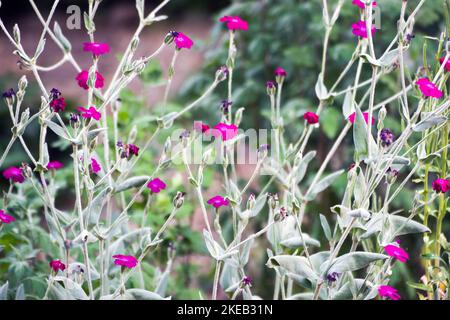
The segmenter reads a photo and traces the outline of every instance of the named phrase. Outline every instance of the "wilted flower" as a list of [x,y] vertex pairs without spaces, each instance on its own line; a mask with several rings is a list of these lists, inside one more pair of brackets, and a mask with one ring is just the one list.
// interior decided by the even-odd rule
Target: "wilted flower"
[[238,128],[236,125],[232,124],[229,125],[221,122],[216,125],[213,129],[214,129],[212,134],[216,137],[220,134],[221,138],[222,136],[223,141],[226,141],[232,139],[236,136],[238,132]]
[[391,184],[395,182],[399,173],[399,171],[395,169],[391,168],[388,168],[387,172],[386,170],[386,176],[387,182]]
[[245,286],[251,286],[252,284],[252,278],[248,276],[244,276],[242,280],[241,281],[242,285]]
[[327,275],[327,280],[330,282],[335,282],[338,278],[340,275],[339,273],[335,272],[331,273]]
[[89,43],[87,42],[82,45],[84,45],[84,49],[82,49],[86,52],[92,52],[93,55],[98,56],[103,55],[109,53],[110,49],[108,44],[104,43]]
[[181,32],[172,32],[174,40],[177,49],[181,50],[182,48],[191,49],[194,43],[190,38]]
[[11,167],[3,171],[3,175],[5,179],[10,180],[17,183],[23,183],[25,180],[25,178],[21,169],[16,167]]
[[400,300],[401,297],[400,296],[395,288],[386,285],[382,285],[378,287],[378,292],[381,297],[385,297],[390,299],[393,300]]
[[228,115],[230,107],[233,103],[230,101],[226,100],[222,100],[220,106],[220,108],[222,112],[224,115]]
[[54,260],[49,263],[50,266],[55,273],[59,271],[58,270],[64,271],[66,269],[66,265],[63,263],[58,259],[56,260]]
[[388,255],[398,260],[403,263],[405,263],[409,258],[409,257],[408,253],[401,248],[397,246],[393,245],[386,245],[384,249]]
[[380,134],[380,138],[384,146],[389,146],[392,144],[395,139],[394,135],[391,130],[385,128],[381,130]]
[[441,178],[437,178],[439,179],[434,180],[432,184],[432,189],[438,193],[445,193],[450,190],[450,180]]
[[173,204],[175,208],[180,209],[184,202],[184,196],[187,194],[184,192],[177,192],[177,193],[173,201]]
[[101,171],[101,166],[98,161],[94,158],[91,158],[91,166],[92,172],[97,173]]
[[208,200],[207,203],[211,205],[215,208],[217,209],[221,207],[222,206],[228,206],[229,204],[229,200],[222,197],[223,196],[217,195]]
[[229,74],[229,71],[227,67],[225,66],[220,66],[216,72],[216,81],[220,82],[226,80]]
[[6,99],[10,99],[14,97],[15,97],[16,94],[13,88],[11,88],[9,89],[2,94],[2,97]]
[[201,133],[205,133],[211,128],[208,125],[200,121],[195,121],[193,127],[194,130]]
[[[447,60],[447,61],[445,65],[445,69],[448,71],[450,71],[450,58],[448,59]],[[442,57],[440,60],[440,64],[442,65],[444,63],[445,59],[445,57]]]
[[15,218],[7,214],[2,210],[0,208],[0,223],[9,224],[15,221]]
[[156,178],[152,180],[147,184],[147,188],[149,188],[150,189],[152,193],[158,193],[162,190],[166,189],[167,186],[166,185],[161,179],[157,178]]
[[52,110],[56,113],[63,112],[66,106],[65,99],[64,97],[60,97],[62,98],[54,99],[50,102],[50,106]]
[[57,161],[50,161],[47,166],[47,169],[50,170],[58,170],[62,168],[63,166],[63,164],[61,162]]
[[437,98],[438,99],[442,97],[443,95],[442,91],[441,91],[427,78],[421,78],[416,81],[416,85],[418,85],[420,90],[424,96],[429,97]]
[[[89,76],[89,72],[84,70],[77,75],[76,79],[78,83],[79,86],[84,89],[87,90],[89,89],[88,82]],[[104,87],[104,77],[98,72],[96,72],[95,88],[100,89]]]
[[308,123],[309,124],[317,124],[319,121],[319,116],[316,114],[312,112],[306,112],[303,117]]
[[56,99],[60,98],[62,94],[57,88],[53,88],[50,92],[51,97],[53,100]]
[[138,263],[138,260],[134,257],[130,255],[124,255],[118,254],[120,255],[116,255],[112,256],[114,260],[114,264],[117,265],[127,268],[131,269],[135,267]]
[[[364,38],[368,38],[368,34],[366,24],[366,22],[362,20],[352,24],[352,33],[357,36]],[[376,32],[376,28],[372,24],[371,31],[372,37]]]
[[122,140],[117,142],[117,147],[121,149],[122,150],[121,157],[121,158],[125,159],[129,159],[133,156],[138,156],[140,148],[137,146],[133,144],[123,144]]
[[[359,8],[364,9],[365,7],[365,5],[363,1],[361,0],[352,0],[352,4],[359,7]],[[373,1],[372,5],[374,8],[377,4],[376,1]]]
[[[351,114],[348,118],[349,121],[353,124],[355,122],[356,112],[355,112]],[[365,120],[366,124],[368,124],[369,118],[369,114],[368,112],[364,112],[362,113]],[[372,117],[372,125],[374,125],[375,121],[374,117]]]
[[128,148],[130,153],[130,155],[138,156],[140,148],[133,144],[128,144]]
[[83,107],[78,107],[77,109],[80,113],[81,111],[81,116],[86,119],[90,119],[92,118],[98,121],[101,119],[101,113],[97,111],[98,110],[94,107],[89,107],[91,108],[87,109]]
[[247,21],[244,20],[237,16],[225,16],[221,18],[220,17],[220,22],[226,23],[227,28],[231,30],[248,30],[248,25]]

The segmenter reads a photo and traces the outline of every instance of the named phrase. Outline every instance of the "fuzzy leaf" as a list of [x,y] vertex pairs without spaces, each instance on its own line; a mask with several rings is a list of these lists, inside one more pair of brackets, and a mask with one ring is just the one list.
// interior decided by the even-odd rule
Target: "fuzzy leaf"
[[341,273],[358,270],[363,268],[367,266],[371,263],[379,260],[383,260],[389,258],[386,255],[368,252],[350,252],[352,253],[345,254],[335,259],[326,273],[328,274],[336,272],[337,273]]
[[308,192],[305,196],[306,201],[310,201],[314,200],[317,195],[326,189],[343,173],[344,173],[344,170],[340,170],[338,171],[333,173],[324,178],[314,185],[310,192]]

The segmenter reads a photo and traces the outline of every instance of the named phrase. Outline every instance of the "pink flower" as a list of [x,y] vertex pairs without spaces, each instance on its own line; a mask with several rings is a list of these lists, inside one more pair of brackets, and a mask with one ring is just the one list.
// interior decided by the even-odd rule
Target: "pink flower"
[[429,97],[437,98],[438,99],[442,97],[443,95],[442,91],[441,91],[427,78],[420,78],[420,79],[416,81],[416,85],[418,85],[420,90],[424,96]]
[[48,163],[47,168],[49,170],[57,170],[62,168],[63,166],[63,164],[61,162],[57,161],[52,161]]
[[94,107],[91,107],[88,109],[82,107],[78,107],[77,110],[82,113],[81,114],[82,117],[87,119],[91,119],[92,118],[98,121],[99,121],[101,117],[101,113],[97,111],[98,110]]
[[101,171],[102,170],[101,166],[98,161],[94,158],[91,158],[91,166],[92,172],[97,173]]
[[[357,6],[362,9],[366,8],[365,7],[364,1],[363,3],[362,0],[353,0],[352,3],[353,5]],[[374,8],[377,4],[375,0],[372,4]]]
[[432,189],[438,193],[445,193],[450,190],[450,180],[446,179],[439,178],[435,180],[434,180],[432,184]]
[[207,201],[207,203],[211,205],[215,208],[217,209],[221,207],[222,206],[227,206],[229,205],[229,201],[226,199],[219,195],[217,195]]
[[60,97],[62,98],[54,99],[50,102],[50,106],[53,111],[57,113],[64,111],[66,105],[64,97]]
[[[449,58],[446,63],[445,65],[445,69],[450,72],[450,58]],[[441,66],[444,63],[445,59],[445,57],[442,57],[440,60]]]
[[205,133],[209,131],[210,129],[210,127],[206,124],[200,121],[195,121],[193,126],[194,130],[198,132]]
[[58,270],[64,271],[66,269],[66,265],[63,263],[58,259],[59,260],[54,260],[49,263],[50,266],[55,273],[59,271]]
[[10,180],[17,183],[22,183],[25,181],[25,177],[24,177],[21,169],[16,167],[11,167],[3,171],[3,175],[5,179]]
[[162,190],[166,189],[167,186],[166,185],[161,179],[157,178],[156,178],[152,180],[147,184],[147,188],[149,188],[150,189],[152,193],[158,193]]
[[138,263],[138,261],[135,257],[128,255],[124,255],[118,254],[120,255],[115,255],[112,257],[116,260],[114,260],[114,264],[117,265],[131,269],[135,267]]
[[6,224],[10,224],[10,223],[15,221],[15,218],[7,214],[2,210],[0,210],[0,222]]
[[[357,36],[364,38],[367,38],[368,36],[367,28],[366,26],[366,22],[362,20],[352,24],[352,33]],[[372,36],[376,33],[376,29],[375,26],[372,25],[371,30]]]
[[181,32],[175,32],[173,33],[174,37],[175,46],[179,49],[185,48],[190,50],[194,43],[190,38]]
[[110,49],[108,44],[104,43],[84,43],[84,51],[87,52],[92,52],[93,55],[98,56],[103,55],[109,53]]
[[280,77],[285,77],[287,76],[287,72],[282,68],[281,67],[277,67],[275,71],[275,76]]
[[390,256],[398,260],[403,263],[405,263],[409,258],[409,257],[408,253],[401,248],[397,246],[393,245],[387,245],[385,248],[386,253]]
[[315,124],[319,122],[319,116],[316,114],[312,112],[306,112],[303,117],[309,124]]
[[138,156],[140,148],[137,146],[133,144],[128,144],[128,149],[130,154],[133,155]]
[[390,299],[393,300],[400,300],[401,297],[400,296],[395,288],[386,285],[382,285],[378,287],[378,292],[381,297],[385,297]]
[[226,23],[227,28],[231,30],[248,30],[248,22],[244,20],[237,16],[225,16],[221,18],[220,17],[220,22]]
[[[84,70],[77,75],[76,80],[78,81],[78,85],[82,88],[86,90],[90,89],[89,88],[88,83],[89,76],[89,72]],[[95,88],[100,89],[104,87],[104,77],[98,72],[96,72],[96,75]]]
[[[351,114],[348,118],[349,121],[353,124],[355,122],[356,112],[355,112]],[[367,125],[369,120],[369,116],[368,112],[363,112],[363,116],[365,120],[365,121]],[[374,125],[375,121],[375,120],[372,116],[372,125]]]
[[238,131],[238,127],[237,126],[233,124],[229,125],[221,122],[216,125],[213,129],[214,129],[212,135],[216,137],[220,134],[222,137],[223,141],[225,141],[229,140],[233,138],[237,135]]

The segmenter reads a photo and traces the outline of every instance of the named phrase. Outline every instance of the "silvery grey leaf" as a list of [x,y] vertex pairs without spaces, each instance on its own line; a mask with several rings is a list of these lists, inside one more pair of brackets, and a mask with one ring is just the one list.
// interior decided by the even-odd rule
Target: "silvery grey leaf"
[[132,188],[142,187],[151,177],[149,176],[138,176],[127,179],[123,182],[115,187],[115,193],[119,193],[128,190]]
[[60,233],[56,223],[54,219],[48,212],[48,210],[46,210],[44,214],[45,215],[45,219],[47,223],[48,228],[51,238],[59,243],[59,245],[63,246],[65,237],[65,233],[63,229],[62,231],[64,234]]
[[447,117],[443,116],[433,115],[428,114],[430,113],[423,113],[422,116],[423,120],[418,123],[411,128],[416,132],[422,132],[428,129],[441,124],[447,121]]
[[24,285],[22,284],[20,284],[16,291],[15,300],[26,300],[25,295]]
[[63,288],[76,300],[89,300],[89,298],[82,288],[79,284],[66,277],[56,276],[58,277],[54,277],[54,281],[63,283],[63,284],[68,287]]
[[354,218],[358,218],[369,219],[371,215],[369,211],[365,209],[361,208],[359,209],[355,209],[348,212],[348,215]]
[[66,140],[71,140],[69,136],[68,136],[63,128],[54,122],[50,120],[44,120],[44,123],[57,135],[62,138]]
[[355,103],[353,99],[353,94],[352,90],[348,90],[345,95],[345,96],[342,109],[343,115],[345,119],[348,119],[351,114],[355,112]]
[[54,25],[54,33],[56,37],[59,41],[63,47],[66,52],[70,52],[72,48],[70,41],[66,38],[62,32],[61,28],[57,22],[55,22]]
[[254,205],[252,209],[250,210],[249,217],[250,218],[257,216],[264,207],[267,200],[267,193],[263,194],[258,196]]
[[171,300],[171,297],[169,297],[165,298],[156,293],[141,289],[129,289],[125,291],[132,296],[135,300]]
[[224,263],[223,269],[220,278],[220,283],[221,287],[225,289],[226,292],[234,292],[236,288],[240,285],[241,279],[238,271],[239,263],[234,259],[227,259]]
[[[351,300],[353,297],[352,289],[351,287],[351,283],[347,281],[348,282],[345,282],[333,296],[333,300]],[[353,282],[356,288],[356,291],[360,291],[363,286],[366,287],[371,283],[367,281],[366,281],[364,285],[364,279],[362,279],[356,278],[358,279],[353,279]],[[365,289],[363,289],[362,292],[363,294]]]
[[300,183],[303,179],[306,173],[309,163],[314,159],[316,155],[316,151],[310,151],[301,159],[298,165],[297,171],[295,173],[295,180],[296,184]]
[[252,246],[254,242],[254,239],[250,239],[252,240],[246,242],[242,247],[242,250],[239,257],[240,259],[241,265],[244,266],[248,263]]
[[320,220],[322,228],[326,237],[328,241],[331,241],[332,238],[331,231],[330,227],[326,218],[324,215],[320,214]]
[[382,66],[382,63],[378,60],[373,58],[373,57],[368,54],[365,53],[360,55],[360,57],[364,59],[367,62],[373,66],[380,67]]
[[344,170],[340,170],[338,171],[333,173],[322,179],[318,182],[312,187],[310,192],[308,192],[305,196],[306,201],[310,201],[314,200],[317,195],[326,189],[343,173],[344,173]]
[[143,228],[141,229],[133,230],[121,236],[110,245],[110,251],[112,255],[117,254],[121,252],[121,249],[125,242],[129,241],[130,242],[136,241],[144,237],[150,232],[150,228]]
[[314,296],[315,295],[311,292],[307,292],[309,293],[300,293],[292,295],[287,298],[287,300],[312,300]]
[[41,40],[38,45],[34,56],[34,59],[37,60],[38,58],[43,52],[45,48],[46,43],[46,39],[45,38]]
[[56,282],[55,281],[51,287],[51,291],[57,300],[76,300],[71,294],[68,290],[67,290],[60,284]]
[[92,224],[97,225],[100,218],[103,206],[104,201],[107,199],[108,195],[112,192],[113,188],[109,187],[107,187],[100,192],[90,203],[88,207],[83,210],[83,215],[84,219],[88,219],[89,220],[85,222]]
[[[418,233],[431,232],[429,228],[424,225],[413,220],[409,219],[405,217],[394,215],[389,215],[388,220],[391,225],[390,229],[395,230],[396,236]],[[381,215],[374,216],[366,226],[367,230],[364,234],[360,236],[365,239],[376,233],[381,231],[382,229],[383,215],[379,214]]]
[[7,300],[7,299],[9,284],[7,281],[5,284],[0,287],[0,300]]
[[315,86],[315,90],[317,98],[322,101],[323,100],[327,100],[330,96],[328,90],[325,85],[323,81],[323,77],[322,72],[319,76]]
[[269,268],[281,268],[285,272],[289,272],[294,274],[305,278],[311,281],[315,281],[318,279],[318,275],[313,271],[309,265],[307,258],[300,256],[280,255],[276,255],[278,256],[271,257],[266,264]]
[[353,138],[355,149],[355,155],[357,161],[365,160],[369,158],[369,148],[367,138],[367,126],[364,118],[359,106],[356,106],[356,111],[355,118],[353,126]]
[[384,260],[389,257],[383,254],[367,252],[350,252],[339,257],[334,260],[326,273],[328,274],[335,273],[341,273],[358,270],[363,268],[367,266],[373,262],[380,260]]
[[285,247],[292,249],[298,248],[306,246],[320,247],[320,242],[317,240],[312,238],[308,235],[307,234],[303,234],[303,238],[304,242],[303,242],[301,237],[299,236],[293,237],[280,241],[280,244]]

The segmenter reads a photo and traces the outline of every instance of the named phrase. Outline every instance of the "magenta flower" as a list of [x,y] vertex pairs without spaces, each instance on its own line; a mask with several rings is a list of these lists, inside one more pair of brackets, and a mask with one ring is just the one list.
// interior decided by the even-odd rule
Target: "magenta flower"
[[3,171],[3,175],[5,179],[10,180],[17,183],[22,183],[25,181],[25,177],[24,177],[21,169],[16,167],[11,167]]
[[222,206],[227,206],[229,205],[229,201],[226,199],[219,195],[217,195],[208,200],[207,203],[211,205],[215,208],[217,209],[221,207]]
[[15,218],[7,214],[2,210],[0,210],[0,222],[6,224],[10,224],[10,223],[15,221]]
[[230,140],[236,136],[238,132],[238,128],[236,125],[232,124],[229,125],[221,122],[216,125],[213,129],[214,129],[212,135],[216,137],[220,134],[224,142],[225,141]]
[[101,171],[102,170],[101,166],[98,161],[94,158],[91,158],[91,166],[92,172],[97,173]]
[[84,43],[84,49],[82,49],[86,52],[92,52],[93,55],[98,56],[103,55],[109,53],[110,49],[108,44],[104,43]]
[[63,164],[61,162],[57,161],[52,161],[48,163],[47,168],[49,170],[58,170],[62,168],[63,166]]
[[[366,22],[362,20],[352,24],[352,33],[357,36],[364,38],[367,38],[368,36],[367,28],[366,26]],[[372,24],[371,31],[372,36],[376,33],[376,29]]]
[[60,97],[62,98],[54,99],[50,102],[50,106],[52,110],[56,113],[63,112],[66,106],[66,105],[64,97]]
[[275,71],[275,76],[280,77],[285,77],[287,76],[287,72],[282,68],[281,67],[277,67]]
[[[446,63],[445,65],[445,69],[450,72],[450,58],[449,58]],[[440,60],[440,64],[442,65],[444,63],[445,59],[443,56]]]
[[[86,90],[90,89],[89,88],[88,83],[89,76],[89,72],[84,70],[77,75],[76,80],[78,81],[78,85],[82,88]],[[96,72],[96,75],[95,88],[100,89],[104,87],[104,77],[98,72]]]
[[200,121],[195,121],[193,126],[194,130],[201,133],[205,133],[210,130],[210,127],[206,124]]
[[64,271],[66,269],[66,265],[63,263],[58,259],[59,260],[54,260],[49,263],[50,266],[55,273],[59,271],[58,270]]
[[316,114],[312,112],[306,112],[303,117],[308,123],[309,124],[317,124],[319,121],[319,116]]
[[124,255],[118,254],[120,255],[115,255],[112,257],[116,260],[114,260],[114,264],[117,265],[131,269],[135,267],[138,263],[138,261],[135,257],[128,255]]
[[438,193],[445,193],[450,190],[450,180],[446,179],[439,178],[435,180],[434,180],[432,184],[432,189]]
[[226,23],[226,25],[229,30],[248,30],[248,22],[244,20],[237,16],[225,16],[221,18],[220,17],[220,22]]
[[190,38],[181,32],[173,32],[174,40],[177,49],[181,50],[182,48],[191,49],[194,43]]
[[158,193],[162,190],[166,189],[167,186],[166,185],[161,179],[157,178],[156,178],[152,180],[147,184],[147,188],[149,188],[150,189],[152,193]]
[[[351,114],[348,118],[349,121],[353,124],[354,124],[356,115],[356,112],[355,112]],[[368,112],[363,112],[363,116],[365,120],[365,121],[367,125],[369,120],[369,116]],[[374,125],[375,121],[375,120],[372,116],[372,125]]]
[[81,116],[86,119],[90,119],[92,118],[98,121],[101,119],[101,113],[97,111],[98,110],[94,107],[91,107],[88,109],[82,107],[78,107],[77,109],[80,113],[81,111]]
[[378,292],[381,297],[385,297],[390,299],[393,300],[400,300],[401,298],[396,289],[392,287],[386,285],[382,285],[378,287]]
[[408,253],[401,248],[397,246],[393,245],[387,245],[385,248],[386,253],[390,256],[394,258],[403,263],[405,263],[408,259],[409,261],[409,257]]
[[[365,5],[363,1],[362,3],[362,0],[353,0],[352,3],[353,5],[357,6],[362,9],[365,9]],[[373,1],[372,5],[373,5],[374,8],[377,4],[376,1]]]
[[424,96],[429,97],[437,98],[438,99],[442,97],[443,95],[442,91],[441,91],[427,78],[420,78],[420,79],[416,81],[416,85],[418,85],[420,90]]
[[133,155],[138,156],[140,148],[137,146],[133,144],[128,144],[128,148],[130,155]]

